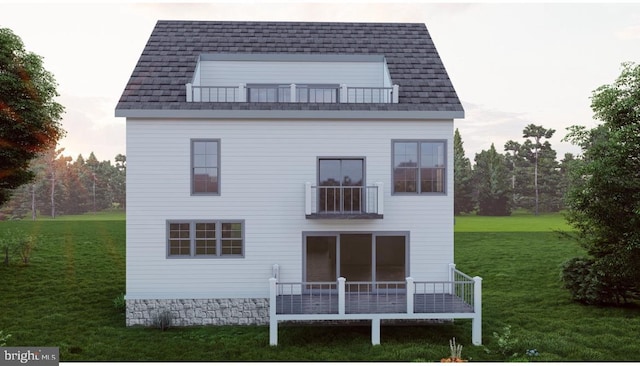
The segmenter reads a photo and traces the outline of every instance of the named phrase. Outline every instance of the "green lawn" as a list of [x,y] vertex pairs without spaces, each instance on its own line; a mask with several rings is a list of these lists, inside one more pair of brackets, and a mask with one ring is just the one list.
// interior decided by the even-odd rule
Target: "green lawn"
[[467,215],[456,217],[455,222],[455,231],[460,232],[538,232],[569,231],[571,228],[564,219],[563,214],[559,213],[551,214],[543,214],[536,216],[526,213],[517,212],[510,216],[502,217]]
[[[471,321],[463,320],[451,324],[416,327],[382,327],[382,346],[370,346],[370,327],[323,327],[280,326],[279,347],[268,347],[268,328],[251,326],[172,328],[165,332],[155,329],[124,327],[124,314],[114,309],[113,299],[125,290],[125,233],[124,216],[110,214],[105,217],[98,215],[43,221],[0,222],[0,237],[10,228],[31,232],[40,236],[39,245],[27,267],[14,260],[8,268],[0,263],[0,307],[0,329],[12,334],[7,346],[60,346],[62,361],[213,360],[380,361],[437,361],[449,354],[448,340],[453,337],[464,346],[463,357],[474,361],[489,360],[508,360],[513,353],[523,354],[527,349],[537,349],[541,356],[530,359],[545,361],[640,360],[640,346],[636,338],[640,331],[640,310],[637,306],[622,309],[589,307],[572,303],[559,282],[559,267],[563,261],[582,252],[580,248],[550,230],[564,228],[561,215],[538,216],[517,215],[503,218],[457,217],[456,222],[456,260],[459,269],[469,274],[483,276],[483,343],[491,352],[471,345]],[[501,348],[492,332],[502,332],[506,325],[511,326],[512,347]]]

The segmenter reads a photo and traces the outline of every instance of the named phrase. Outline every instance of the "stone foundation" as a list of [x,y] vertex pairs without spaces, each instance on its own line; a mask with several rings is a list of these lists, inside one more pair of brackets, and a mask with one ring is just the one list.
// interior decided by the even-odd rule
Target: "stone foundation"
[[236,299],[150,299],[126,300],[126,325],[131,326],[135,325],[154,326],[158,316],[164,312],[171,314],[171,326],[223,325],[264,325],[269,323],[269,301],[265,298],[238,298]]

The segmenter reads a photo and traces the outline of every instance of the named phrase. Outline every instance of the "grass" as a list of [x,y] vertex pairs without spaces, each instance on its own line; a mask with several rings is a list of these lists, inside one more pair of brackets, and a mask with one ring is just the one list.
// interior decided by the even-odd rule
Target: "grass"
[[508,232],[541,232],[570,231],[571,227],[565,221],[562,213],[544,214],[537,216],[522,212],[516,212],[510,216],[502,217],[467,215],[456,217],[455,222],[455,232],[497,232],[501,233]]
[[[370,327],[328,326],[315,327],[281,326],[278,347],[268,347],[268,327],[243,326],[172,328],[165,332],[155,329],[124,326],[124,314],[115,308],[113,300],[125,290],[125,227],[122,215],[109,214],[43,221],[0,222],[0,238],[10,227],[40,235],[39,245],[28,266],[19,264],[16,257],[8,268],[0,264],[0,306],[0,329],[13,335],[6,346],[59,346],[62,361],[160,361],[219,360],[248,361],[265,360],[322,361],[436,361],[449,355],[449,339],[456,337],[457,343],[464,345],[462,356],[473,361],[525,360],[524,351],[536,348],[541,355],[530,359],[544,361],[640,361],[640,347],[636,339],[640,331],[640,311],[637,307],[617,308],[588,307],[573,303],[559,282],[559,269],[562,261],[582,253],[580,248],[551,231],[563,227],[560,214],[536,217],[523,215],[500,218],[459,217],[456,221],[455,252],[458,268],[469,274],[483,276],[483,347],[471,346],[471,322],[464,319],[448,324],[413,327],[382,327],[382,346],[370,346]],[[511,326],[511,347],[501,347],[493,332],[504,334],[506,325]]]
[[125,212],[122,210],[106,210],[106,211],[83,213],[85,214],[71,215],[66,215],[53,218],[49,216],[42,216],[38,217],[37,221],[115,221],[120,221],[125,220]]

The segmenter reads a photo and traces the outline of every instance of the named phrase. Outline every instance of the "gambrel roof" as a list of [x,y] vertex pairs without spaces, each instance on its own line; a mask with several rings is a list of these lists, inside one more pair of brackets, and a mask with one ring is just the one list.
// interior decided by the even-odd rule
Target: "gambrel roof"
[[[184,111],[191,111],[191,116],[206,116],[208,111],[227,111],[227,116],[232,113],[250,115],[249,111],[298,111],[296,116],[303,116],[310,111],[319,112],[340,111],[354,115],[388,115],[379,111],[412,112],[417,116],[423,116],[429,112],[431,117],[461,118],[465,115],[462,106],[425,25],[417,23],[341,23],[319,22],[251,22],[229,21],[164,21],[158,21],[127,84],[116,108],[116,116],[133,117],[165,115],[184,115]],[[392,81],[399,86],[399,102],[395,104],[369,103],[289,103],[207,102],[191,103],[186,101],[185,85],[191,81],[200,55],[214,53],[261,53],[365,55],[384,55]],[[183,110],[183,114],[170,113]]]

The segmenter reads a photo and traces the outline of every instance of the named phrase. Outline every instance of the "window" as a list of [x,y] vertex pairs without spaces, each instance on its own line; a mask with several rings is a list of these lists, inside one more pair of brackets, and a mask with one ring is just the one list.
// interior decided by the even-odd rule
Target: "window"
[[446,141],[393,141],[393,193],[414,193],[418,194],[429,193],[445,193],[446,161]]
[[321,158],[319,161],[318,187],[319,197],[319,212],[346,213],[362,212],[364,198],[364,159],[345,159]]
[[189,223],[173,223],[169,225],[169,255],[190,255],[190,227]]
[[185,221],[181,222],[173,221],[168,223],[168,229],[167,252],[169,257],[242,257],[244,254],[244,223],[241,221]]
[[192,166],[192,194],[219,194],[219,177],[220,147],[219,140],[192,140],[191,144]]

